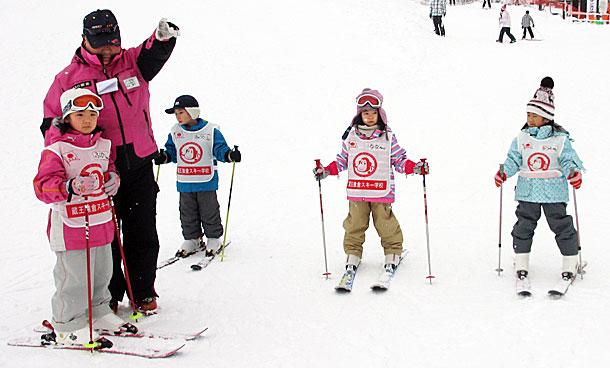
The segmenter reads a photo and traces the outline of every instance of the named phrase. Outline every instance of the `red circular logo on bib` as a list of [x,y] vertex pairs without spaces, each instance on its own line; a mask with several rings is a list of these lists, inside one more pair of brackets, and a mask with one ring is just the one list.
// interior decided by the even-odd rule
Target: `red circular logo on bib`
[[528,158],[528,166],[531,172],[532,171],[547,171],[550,165],[550,160],[548,156],[542,153],[535,153]]
[[367,177],[372,175],[376,171],[377,167],[377,161],[373,155],[367,152],[363,152],[355,156],[353,163],[353,167],[355,174],[361,177]]
[[196,163],[201,160],[202,156],[202,149],[197,143],[190,142],[181,146],[179,154],[182,161],[188,164],[192,164]]

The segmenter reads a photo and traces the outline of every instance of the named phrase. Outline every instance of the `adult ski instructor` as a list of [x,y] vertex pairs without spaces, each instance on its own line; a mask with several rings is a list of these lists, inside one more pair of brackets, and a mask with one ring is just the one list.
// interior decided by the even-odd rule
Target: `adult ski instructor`
[[[98,125],[103,131],[101,136],[112,141],[112,150],[116,152],[116,165],[121,183],[120,188],[114,199],[117,218],[122,228],[124,253],[136,307],[143,312],[155,310],[157,294],[154,287],[159,244],[156,226],[156,197],[159,189],[154,179],[152,160],[158,155],[157,146],[153,135],[149,104],[149,83],[162,68],[172,53],[179,31],[178,27],[162,18],[152,35],[138,47],[122,49],[120,31],[116,18],[111,11],[98,9],[85,16],[83,23],[82,44],[76,51],[69,66],[57,74],[44,100],[44,117],[41,127],[43,135],[49,129],[52,119],[63,114],[59,102],[59,96],[65,91],[72,88],[86,88],[100,96],[105,108],[100,111]],[[127,288],[121,265],[121,255],[116,235],[112,245],[114,268],[109,287],[112,297],[111,306],[115,312]],[[45,136],[45,146],[49,143]]]

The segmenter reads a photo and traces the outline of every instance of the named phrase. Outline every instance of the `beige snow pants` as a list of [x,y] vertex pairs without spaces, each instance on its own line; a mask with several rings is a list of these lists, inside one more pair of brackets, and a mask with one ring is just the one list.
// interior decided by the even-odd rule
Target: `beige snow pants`
[[370,213],[372,213],[373,221],[374,225],[381,240],[381,244],[384,249],[384,254],[402,254],[403,235],[398,221],[394,215],[391,207],[391,203],[384,203],[357,201],[349,200],[349,214],[342,224],[345,230],[344,243],[344,250],[346,254],[352,254],[362,258],[363,246],[365,239],[365,232],[369,226]]

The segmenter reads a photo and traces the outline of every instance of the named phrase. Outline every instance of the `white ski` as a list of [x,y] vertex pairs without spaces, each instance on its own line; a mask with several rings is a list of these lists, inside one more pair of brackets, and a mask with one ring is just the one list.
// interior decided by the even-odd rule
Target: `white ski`
[[350,292],[352,289],[353,284],[356,274],[357,270],[359,266],[357,266],[354,270],[348,269],[344,274],[341,279],[340,283],[336,286],[335,285],[335,290],[339,292]]
[[[207,268],[212,261],[218,254],[219,253],[214,253],[210,256],[204,256],[204,258],[200,261],[196,263],[191,265],[191,269],[195,271],[199,271],[205,268]],[[231,243],[231,241],[229,241],[225,244],[224,248],[227,248]],[[222,248],[217,251],[221,252]]]
[[526,276],[526,278],[522,279],[517,278],[516,285],[516,292],[518,296],[525,297],[529,297],[532,295],[531,291],[531,287],[529,281]]
[[533,294],[531,292],[531,288],[527,275],[528,275],[527,271],[523,270],[516,272],[516,294],[521,297],[529,297]]
[[73,345],[59,344],[52,341],[44,341],[39,334],[15,338],[7,341],[8,346],[31,347],[37,347],[49,349],[58,349],[79,350],[87,352],[93,352],[128,355],[149,358],[163,358],[173,355],[178,351],[185,346],[184,342],[180,342],[175,340],[168,340],[152,338],[148,339],[133,339],[117,337],[113,337],[111,342],[105,338],[103,341],[106,346],[92,349],[81,345]]
[[372,284],[371,284],[370,288],[375,291],[384,291],[389,289],[391,281],[396,271],[402,262],[408,252],[405,248],[402,253],[400,257],[398,262],[394,268],[390,267],[385,267],[384,270],[379,277],[378,281]]
[[583,275],[587,272],[583,269],[587,266],[586,260],[582,265],[578,265],[577,272],[573,274],[571,278],[564,278],[556,284],[553,288],[548,291],[548,296],[552,298],[558,299],[565,295],[572,284],[578,275]]

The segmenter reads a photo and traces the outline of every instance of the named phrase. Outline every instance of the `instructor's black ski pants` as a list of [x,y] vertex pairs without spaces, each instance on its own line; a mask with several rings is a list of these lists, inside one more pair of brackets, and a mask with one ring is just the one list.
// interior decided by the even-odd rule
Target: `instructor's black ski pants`
[[[153,174],[152,162],[148,162],[137,168],[125,169],[119,172],[120,178],[120,185],[119,190],[114,199],[116,214],[122,230],[122,243],[131,285],[135,302],[141,301],[146,298],[157,296],[154,287],[159,247],[159,242],[156,227],[156,197],[159,190]],[[113,262],[113,274],[109,287],[113,300],[121,301],[127,288],[126,281],[122,268],[122,261],[116,235],[112,244]]]

